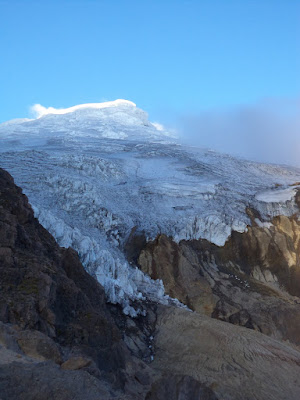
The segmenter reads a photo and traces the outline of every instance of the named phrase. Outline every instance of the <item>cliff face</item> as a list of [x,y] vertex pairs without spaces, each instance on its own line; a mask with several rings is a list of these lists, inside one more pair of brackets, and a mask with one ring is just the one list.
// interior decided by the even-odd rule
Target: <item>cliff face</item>
[[1,194],[0,207],[0,229],[1,281],[0,304],[0,318],[2,322],[16,324],[22,329],[35,329],[54,339],[62,345],[75,345],[79,352],[87,347],[93,350],[91,355],[99,366],[104,367],[109,370],[115,367],[114,353],[113,348],[117,351],[121,339],[120,334],[115,326],[106,309],[104,291],[84,270],[79,261],[77,254],[71,249],[59,248],[52,236],[41,226],[35,218],[25,196],[21,194],[21,190],[14,185],[11,177],[1,170],[0,181]]
[[[83,269],[75,250],[60,248],[52,237],[36,220],[26,198],[7,172],[0,170],[0,345],[1,354],[0,375],[1,399],[48,399],[52,398],[67,399],[98,398],[101,393],[106,399],[112,394],[122,393],[134,377],[135,367],[132,367],[132,376],[126,372],[126,362],[134,363],[122,339],[121,333],[115,324],[106,306],[106,302],[103,288]],[[41,386],[35,384],[34,379],[42,383],[45,390],[41,390]]]
[[178,243],[163,235],[159,236],[156,240],[142,246],[137,257],[140,268],[154,279],[162,279],[168,294],[177,298],[193,310],[235,324],[257,330],[273,337],[291,342],[296,345],[300,346],[300,262],[299,257],[300,225],[297,214],[291,217],[280,216],[276,217],[269,223],[263,223],[257,217],[254,210],[247,210],[252,219],[253,225],[248,227],[248,231],[243,233],[234,232],[222,248],[204,240],[182,241]]

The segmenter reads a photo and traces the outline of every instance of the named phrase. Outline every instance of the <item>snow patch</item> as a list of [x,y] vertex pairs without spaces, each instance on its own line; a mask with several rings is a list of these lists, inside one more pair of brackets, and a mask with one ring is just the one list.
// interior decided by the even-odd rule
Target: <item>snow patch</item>
[[274,225],[270,222],[262,222],[260,219],[256,218],[255,217],[255,221],[258,226],[262,228],[266,228],[269,229]]
[[294,197],[296,193],[296,189],[294,188],[287,188],[285,189],[274,189],[262,191],[256,194],[255,197],[258,201],[261,201],[267,203],[283,203],[289,201],[291,201]]

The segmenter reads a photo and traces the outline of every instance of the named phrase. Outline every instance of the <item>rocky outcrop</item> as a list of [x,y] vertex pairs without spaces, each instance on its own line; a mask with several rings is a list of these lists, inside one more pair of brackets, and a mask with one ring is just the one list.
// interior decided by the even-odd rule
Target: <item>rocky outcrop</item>
[[[19,330],[19,325],[4,324],[0,322],[0,387],[1,399],[6,400],[29,400],[34,399],[41,400],[60,399],[65,400],[74,399],[78,400],[89,399],[98,400],[100,398],[110,399],[117,391],[107,380],[102,377],[96,375],[86,368],[71,371],[63,368],[61,356],[61,347],[46,335],[38,331],[26,330]],[[94,371],[98,370],[94,362]]]
[[253,223],[245,233],[233,232],[230,238],[222,248],[204,240],[182,241],[178,243],[174,242],[171,238],[161,235],[154,241],[146,243],[136,258],[140,268],[154,279],[162,279],[167,293],[171,296],[177,298],[191,309],[219,319],[259,331],[276,338],[300,345],[300,264],[299,253],[300,233],[300,223],[297,216],[288,218],[284,216],[275,217],[270,223],[264,223],[259,218],[259,214],[251,210],[247,210]]

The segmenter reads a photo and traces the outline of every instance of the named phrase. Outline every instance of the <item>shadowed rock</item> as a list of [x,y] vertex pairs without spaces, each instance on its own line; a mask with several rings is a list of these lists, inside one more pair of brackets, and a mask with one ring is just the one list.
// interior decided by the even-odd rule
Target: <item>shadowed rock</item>
[[[126,381],[125,365],[130,355],[114,322],[106,306],[104,290],[83,268],[74,250],[60,248],[52,237],[36,220],[26,197],[14,183],[10,175],[5,170],[0,170],[0,321],[8,327],[13,325],[15,329],[3,329],[2,344],[14,343],[16,351],[21,351],[28,356],[36,360],[52,360],[59,364],[73,356],[87,358],[93,361],[94,369],[92,373],[112,383],[115,388],[123,389]],[[1,395],[1,398],[14,398]]]

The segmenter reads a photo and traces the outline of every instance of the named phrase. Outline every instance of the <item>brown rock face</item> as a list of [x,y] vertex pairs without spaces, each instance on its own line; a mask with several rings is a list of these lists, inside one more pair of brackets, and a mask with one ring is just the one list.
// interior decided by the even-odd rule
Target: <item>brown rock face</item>
[[242,233],[234,232],[223,247],[219,247],[205,240],[182,241],[178,244],[162,234],[155,241],[147,243],[141,251],[137,261],[141,269],[155,279],[162,279],[167,293],[171,296],[177,298],[191,309],[222,320],[260,331],[268,335],[300,345],[300,276],[300,251],[299,247],[300,239],[300,225],[296,216],[289,218],[280,216],[273,219],[271,227],[260,227],[253,221],[253,226],[248,228],[248,232]]
[[7,172],[0,170],[0,322],[17,326],[19,330],[16,340],[21,350],[28,356],[40,360],[52,360],[57,363],[61,363],[64,357],[69,358],[69,355],[82,356],[93,361],[94,369],[110,380],[116,381],[118,387],[124,385],[123,371],[129,354],[122,340],[121,334],[107,309],[103,289],[83,268],[74,250],[60,248],[52,237],[36,220],[26,198]]
[[[182,386],[178,385],[179,391],[193,392],[194,399],[198,399],[247,400],[280,400],[291,399],[298,400],[300,396],[300,353],[291,347],[258,332],[216,320],[194,312],[188,312],[182,309],[160,307],[155,334],[156,355],[152,364],[152,368],[163,371],[166,376],[172,377],[169,382],[174,385],[171,394],[181,380]],[[149,397],[149,399],[160,399],[161,389],[153,387],[153,391],[157,392],[157,396]],[[184,384],[183,376],[187,376],[191,378],[188,385]],[[200,384],[205,384],[206,390],[202,389]],[[178,395],[177,399],[185,399]],[[286,386],[288,380],[291,386]],[[203,398],[199,395],[202,390]],[[174,379],[177,374],[178,378]],[[207,389],[211,389],[210,393]]]

